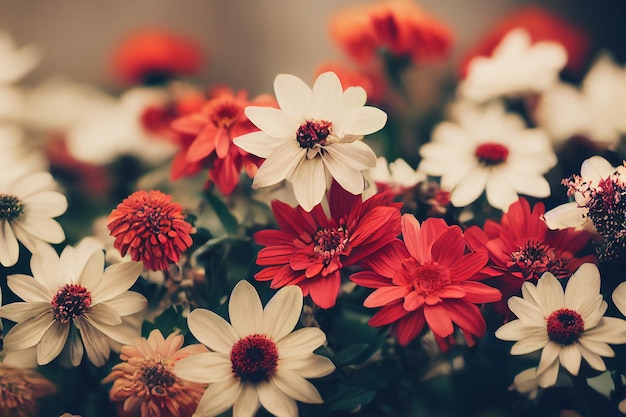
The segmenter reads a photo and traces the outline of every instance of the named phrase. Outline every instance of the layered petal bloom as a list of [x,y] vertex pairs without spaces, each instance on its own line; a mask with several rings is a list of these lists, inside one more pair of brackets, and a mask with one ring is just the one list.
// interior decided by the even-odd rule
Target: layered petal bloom
[[0,409],[3,417],[25,417],[36,416],[38,411],[38,400],[42,397],[53,394],[56,390],[55,385],[36,371],[31,369],[16,368],[2,364],[0,366]]
[[594,263],[596,258],[592,255],[576,257],[577,253],[587,244],[591,236],[587,231],[577,231],[573,228],[558,230],[549,230],[543,219],[545,209],[543,203],[539,202],[532,209],[526,199],[522,198],[511,205],[507,213],[504,213],[499,223],[488,219],[483,227],[488,240],[485,245],[494,268],[500,275],[493,283],[502,290],[505,299],[514,294],[518,294],[524,281],[531,280],[536,282],[545,272],[549,272],[559,279],[571,276],[583,263]]
[[261,95],[250,102],[245,91],[235,93],[229,89],[221,89],[214,94],[212,98],[205,102],[200,110],[173,120],[172,128],[178,132],[192,137],[188,145],[182,148],[175,163],[179,164],[207,166],[209,170],[209,176],[223,194],[230,195],[239,181],[240,172],[244,167],[249,177],[254,177],[261,161],[259,158],[232,144],[234,138],[257,130],[244,114],[244,110],[248,105],[273,106],[274,102]]
[[445,348],[445,339],[454,334],[454,323],[462,330],[468,345],[473,345],[476,337],[482,337],[486,330],[485,321],[477,305],[501,300],[500,291],[477,281],[479,272],[487,265],[488,257],[485,251],[469,251],[461,229],[457,226],[448,226],[443,219],[429,218],[421,224],[412,215],[406,214],[402,216],[402,234],[404,242],[388,246],[367,262],[372,270],[355,273],[349,277],[356,284],[376,290],[365,299],[364,307],[384,307],[370,319],[369,324],[376,327],[391,324],[400,345],[407,345],[419,335],[425,325],[431,329],[441,346]]
[[45,365],[60,355],[67,364],[78,367],[85,351],[89,360],[96,366],[104,366],[112,348],[117,349],[120,343],[130,345],[139,335],[146,300],[142,295],[127,290],[134,284],[142,269],[142,264],[133,262],[122,262],[104,269],[104,252],[86,240],[82,242],[75,248],[67,246],[59,257],[50,246],[31,257],[31,269],[33,276],[19,274],[7,276],[7,285],[24,302],[14,302],[0,307],[0,316],[17,323],[4,337],[4,349],[9,352],[23,350],[36,346],[38,365]]
[[27,174],[16,179],[4,182],[0,181],[0,263],[4,266],[13,266],[19,258],[19,240],[30,252],[34,253],[49,243],[61,243],[65,238],[65,234],[60,224],[54,218],[64,213],[68,206],[67,200],[64,195],[54,190],[55,183],[51,175],[45,172]]
[[534,93],[540,93],[558,81],[559,74],[567,62],[567,53],[561,44],[543,41],[532,44],[530,34],[525,30],[520,28],[513,30],[507,34],[493,51],[490,58],[479,56],[469,61],[466,78],[459,84],[459,92],[461,96],[472,101],[481,102],[500,97],[512,97]]
[[279,201],[272,201],[272,209],[281,230],[261,230],[254,235],[255,242],[265,247],[258,252],[257,264],[266,267],[255,275],[255,279],[261,281],[271,281],[271,288],[278,288],[288,285],[299,285],[305,296],[310,295],[314,303],[322,308],[330,308],[335,305],[340,289],[342,268],[354,265],[366,257],[375,255],[378,250],[396,238],[400,232],[400,217],[399,204],[392,203],[392,194],[378,194],[362,202],[361,196],[352,195],[334,183],[329,196],[330,219],[325,213],[321,205],[316,205],[310,213],[299,207],[293,208]]
[[134,193],[122,201],[110,214],[108,220],[108,227],[115,240],[114,245],[124,257],[129,252],[133,261],[141,261],[147,270],[166,270],[171,263],[177,263],[182,252],[189,248],[193,242],[190,235],[194,230],[192,225],[185,221],[182,206],[172,201],[172,197],[157,190],[146,191],[141,190]]
[[556,157],[546,134],[542,130],[526,128],[522,119],[515,114],[507,113],[500,104],[494,103],[482,109],[476,107],[459,105],[454,109],[457,122],[446,121],[438,124],[433,132],[431,141],[420,148],[420,154],[423,158],[418,167],[420,171],[433,176],[440,176],[442,188],[451,192],[451,203],[458,207],[466,206],[478,199],[485,190],[489,205],[504,211],[518,199],[518,193],[541,198],[550,196],[550,185],[543,175],[556,164]]
[[274,83],[275,93],[280,109],[252,106],[245,109],[246,115],[261,131],[234,138],[235,144],[250,153],[266,159],[255,176],[253,184],[254,188],[273,185],[285,179],[292,183],[297,202],[308,212],[322,200],[332,176],[343,188],[355,195],[363,192],[365,184],[362,172],[376,165],[376,157],[372,149],[362,141],[363,136],[378,131],[385,125],[388,116],[379,109],[365,105],[366,93],[361,87],[350,87],[344,91],[336,74],[328,72],[318,76],[312,90],[302,80],[292,75],[282,74],[277,76]]
[[188,318],[189,329],[198,340],[209,347],[210,351],[179,360],[173,372],[181,378],[198,383],[210,384],[199,404],[195,415],[207,417],[217,416],[233,406],[233,417],[253,416],[261,405],[275,416],[296,417],[298,413],[296,401],[318,404],[323,402],[319,392],[306,378],[318,378],[332,373],[335,368],[330,359],[311,353],[326,341],[325,334],[318,328],[308,327],[293,331],[302,312],[303,300],[301,290],[295,286],[287,286],[278,291],[264,308],[254,287],[246,281],[240,281],[233,290],[229,303],[230,324],[214,312],[202,309],[193,310]]
[[499,339],[516,342],[511,349],[511,355],[521,355],[541,350],[541,357],[537,371],[538,385],[545,388],[554,385],[557,379],[560,365],[573,375],[578,375],[583,358],[592,368],[601,371],[607,370],[601,357],[614,357],[614,352],[607,344],[626,344],[626,321],[616,318],[603,316],[608,307],[600,292],[600,273],[594,264],[583,264],[570,278],[564,291],[560,282],[549,272],[544,274],[539,280],[536,286],[528,282],[523,285],[522,290],[523,297],[511,297],[508,302],[510,308],[518,318],[501,326],[495,333]]
[[594,156],[582,162],[580,175],[574,175],[562,181],[568,188],[568,194],[573,197],[574,201],[559,206],[545,213],[545,221],[550,229],[561,229],[571,227],[588,230],[600,235],[602,240],[596,248],[600,260],[612,258],[619,255],[626,244],[626,170],[625,166],[613,167],[605,158]]
[[119,402],[118,412],[121,417],[131,417],[140,415],[142,417],[191,417],[197,407],[199,401],[206,388],[205,385],[182,380],[173,372],[179,360],[208,351],[204,345],[194,344],[182,347],[184,340],[183,335],[172,333],[165,339],[160,331],[155,329],[149,334],[148,338],[138,338],[133,345],[122,346],[120,356],[122,362],[114,366],[111,373],[104,379],[104,383],[113,382],[110,392],[110,401]]
[[443,58],[451,48],[453,40],[452,31],[440,21],[427,13],[414,2],[407,0],[394,0],[345,9],[332,17],[330,24],[331,37],[349,56],[358,62],[364,64],[376,57],[382,51],[397,58],[407,58],[416,63]]

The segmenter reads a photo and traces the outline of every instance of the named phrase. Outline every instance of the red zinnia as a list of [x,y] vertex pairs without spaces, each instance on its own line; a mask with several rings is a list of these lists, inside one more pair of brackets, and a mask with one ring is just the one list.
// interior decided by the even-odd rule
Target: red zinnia
[[[545,212],[544,204],[539,202],[531,209],[527,199],[521,198],[510,206],[508,212],[504,213],[499,224],[492,220],[486,220],[484,227],[486,238],[482,238],[484,246],[489,253],[489,257],[494,264],[493,269],[500,275],[494,283],[503,293],[503,301],[514,295],[519,294],[523,283],[527,280],[538,280],[546,271],[558,278],[570,277],[583,263],[596,263],[594,255],[578,258],[574,257],[588,242],[591,236],[588,232],[571,228],[559,230],[549,230],[542,218]],[[469,234],[480,233],[474,226]],[[503,302],[499,308],[507,311]]]
[[159,191],[147,191],[141,190],[134,193],[122,201],[111,213],[108,219],[108,228],[115,239],[114,246],[124,257],[128,251],[133,261],[142,261],[147,270],[167,270],[169,263],[178,263],[181,253],[191,246],[192,242],[190,235],[193,231],[192,225],[186,222],[180,205],[171,201],[172,197]]
[[310,213],[299,207],[293,208],[279,201],[272,202],[272,209],[281,230],[264,230],[257,232],[254,236],[256,243],[265,246],[258,255],[256,264],[267,267],[255,275],[255,279],[262,281],[272,281],[271,288],[278,288],[288,285],[299,285],[305,296],[310,294],[315,304],[322,308],[330,308],[334,306],[340,289],[342,268],[357,263],[365,257],[373,254],[394,239],[400,232],[400,215],[398,204],[392,203],[390,194],[378,194],[363,202],[360,195],[353,195],[334,183],[329,194],[330,218],[325,214],[321,204],[314,207]]
[[477,305],[500,300],[501,294],[498,290],[476,281],[477,275],[487,264],[488,257],[485,251],[474,252],[469,250],[461,229],[457,226],[448,226],[443,219],[429,218],[420,225],[413,215],[405,214],[402,218],[402,231],[404,246],[399,240],[378,253],[375,260],[367,262],[373,270],[355,273],[349,278],[360,286],[377,289],[363,302],[366,307],[384,307],[368,321],[371,326],[391,325],[400,345],[407,345],[420,334],[425,324],[429,326],[441,346],[445,348],[444,340],[454,333],[454,323],[461,328],[469,346],[474,345],[474,337],[482,337],[486,330],[486,323]]

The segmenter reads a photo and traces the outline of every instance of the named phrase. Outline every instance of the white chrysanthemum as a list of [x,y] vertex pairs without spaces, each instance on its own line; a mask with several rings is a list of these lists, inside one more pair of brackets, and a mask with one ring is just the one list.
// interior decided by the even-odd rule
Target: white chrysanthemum
[[6,123],[8,124],[0,124],[0,166],[2,166],[2,177],[0,182],[7,182],[30,173],[41,171],[46,171],[48,168],[48,162],[42,150],[25,139],[25,134],[17,125]]
[[0,265],[11,266],[15,264],[19,257],[19,241],[30,251],[34,253],[51,243],[61,243],[65,238],[64,231],[58,222],[53,219],[66,211],[68,205],[67,200],[61,193],[54,191],[55,183],[50,173],[35,173],[27,175],[6,183],[0,181]]
[[541,357],[537,371],[537,380],[540,387],[551,387],[556,382],[560,364],[572,374],[577,376],[583,357],[592,368],[602,371],[607,369],[601,357],[611,357],[615,354],[608,344],[626,344],[626,320],[604,316],[607,306],[600,293],[600,275],[597,267],[592,264],[583,264],[570,278],[564,291],[560,282],[551,273],[545,273],[538,281],[537,286],[527,282],[522,286],[523,298],[512,296],[508,302],[509,308],[519,318],[500,327],[495,334],[499,339],[516,342],[511,349],[511,355],[520,355],[529,353],[542,349]]
[[164,161],[176,151],[176,146],[164,138],[156,137],[145,130],[141,123],[141,114],[151,106],[162,106],[167,97],[165,91],[146,88],[134,88],[124,93],[119,100],[113,100],[108,106],[101,102],[92,103],[97,111],[89,112],[76,121],[66,134],[68,150],[76,159],[87,162],[100,165],[109,163],[119,156],[124,155],[132,155],[152,164]]
[[307,403],[321,403],[322,399],[314,386],[304,378],[319,378],[333,372],[335,367],[328,358],[311,353],[326,341],[325,334],[318,328],[304,328],[294,331],[302,310],[303,296],[298,286],[285,286],[277,292],[264,308],[254,287],[246,281],[240,281],[233,290],[229,304],[230,324],[212,311],[196,308],[188,318],[189,329],[198,340],[210,348],[212,352],[200,354],[179,361],[174,372],[181,378],[194,382],[210,384],[199,404],[195,416],[210,417],[220,414],[233,406],[233,417],[252,417],[261,405],[275,416],[294,417],[299,414],[295,400]]
[[562,45],[552,42],[538,42],[532,45],[530,35],[526,30],[519,28],[508,33],[493,51],[491,57],[478,56],[469,63],[467,76],[459,86],[459,92],[461,96],[472,101],[481,102],[504,96],[509,97],[533,93],[540,93],[558,81],[559,74],[567,62],[567,54],[565,49]]
[[134,284],[142,269],[142,263],[122,262],[104,269],[104,252],[95,248],[93,241],[88,240],[75,247],[67,246],[59,257],[51,247],[41,250],[31,258],[31,269],[33,276],[19,274],[8,276],[7,283],[10,289],[25,302],[11,303],[0,307],[0,316],[17,323],[4,337],[4,349],[9,352],[24,350],[36,346],[38,365],[47,364],[61,354],[64,362],[78,367],[85,351],[89,360],[96,366],[104,366],[112,348],[117,349],[120,344],[130,344],[140,336],[141,316],[147,302],[142,295],[127,290]]
[[618,66],[609,54],[602,54],[595,62],[587,74],[580,89],[565,83],[556,84],[542,95],[535,113],[538,124],[547,131],[554,140],[558,143],[568,139],[575,135],[583,135],[601,146],[612,148],[617,144],[622,134],[626,133],[626,68]]
[[292,75],[282,74],[277,76],[274,82],[275,93],[280,109],[253,106],[245,108],[245,114],[261,131],[247,134],[234,139],[235,144],[250,153],[266,159],[255,176],[253,184],[255,188],[273,185],[285,179],[292,183],[297,201],[308,212],[322,200],[331,176],[345,189],[355,195],[363,193],[365,182],[362,172],[376,165],[376,156],[370,147],[362,142],[363,136],[378,131],[386,124],[387,116],[382,110],[366,105],[366,91],[360,87],[350,87],[344,91],[336,74],[327,72],[320,75],[311,89],[300,79]]
[[459,122],[441,122],[433,132],[431,142],[421,146],[420,153],[423,159],[418,167],[420,171],[433,176],[441,176],[441,188],[451,192],[451,203],[458,207],[464,207],[473,202],[485,191],[489,204],[504,211],[518,199],[518,193],[541,198],[550,196],[550,185],[542,175],[556,164],[556,157],[546,134],[538,129],[528,129],[521,118],[514,114],[506,113],[501,103],[493,103],[485,107],[474,107],[466,103],[457,105],[455,117]]
[[23,99],[21,91],[13,85],[34,68],[39,62],[40,58],[40,54],[37,48],[32,45],[17,48],[11,36],[4,32],[0,32],[0,61],[2,64],[0,67],[0,118],[7,119],[14,119],[18,117],[23,110]]

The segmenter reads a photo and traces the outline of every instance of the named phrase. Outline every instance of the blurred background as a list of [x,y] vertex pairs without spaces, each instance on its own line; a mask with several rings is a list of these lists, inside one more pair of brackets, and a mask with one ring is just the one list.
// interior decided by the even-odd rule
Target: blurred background
[[[253,94],[272,91],[272,80],[278,72],[292,73],[311,81],[316,66],[323,61],[342,58],[341,51],[330,41],[328,22],[333,13],[350,6],[374,2],[369,0],[308,1],[300,0],[227,1],[213,0],[142,0],[120,1],[72,0],[0,0],[0,28],[9,32],[15,39],[17,45],[36,43],[43,53],[43,60],[24,82],[37,82],[52,75],[63,75],[74,81],[92,83],[113,89],[121,87],[111,74],[110,51],[127,35],[135,29],[154,26],[172,30],[198,42],[205,53],[203,69],[197,80],[207,84],[224,83],[236,88],[246,88]],[[449,26],[455,33],[456,39],[451,56],[432,70],[438,73],[454,72],[456,64],[465,50],[476,42],[499,20],[521,7],[535,4],[555,13],[589,33],[592,51],[607,48],[620,63],[626,61],[626,0],[551,0],[539,1],[517,0],[420,0],[419,4],[428,12]]]

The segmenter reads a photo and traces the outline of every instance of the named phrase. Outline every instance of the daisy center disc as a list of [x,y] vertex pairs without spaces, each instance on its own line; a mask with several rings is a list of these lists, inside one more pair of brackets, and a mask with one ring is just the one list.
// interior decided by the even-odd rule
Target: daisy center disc
[[12,221],[19,217],[23,210],[23,205],[19,198],[15,196],[6,194],[0,194],[0,220]]
[[349,236],[348,231],[342,227],[332,228],[319,230],[313,238],[315,244],[314,251],[318,257],[324,259],[325,263],[329,263],[336,255],[342,254],[347,247]]
[[67,284],[57,291],[51,302],[54,319],[58,320],[62,323],[67,323],[74,318],[80,316],[91,307],[92,300],[90,292],[82,286],[77,284]]
[[310,149],[317,145],[326,145],[326,138],[331,134],[332,123],[325,121],[314,121],[308,120],[300,126],[296,134],[296,139],[301,147],[306,149]]
[[158,396],[164,396],[168,393],[167,388],[173,386],[176,381],[175,377],[169,369],[167,365],[161,362],[146,362],[141,368],[139,379],[152,394]]
[[431,262],[421,265],[413,265],[411,273],[411,280],[415,291],[422,295],[427,295],[437,290],[441,289],[450,283],[450,274],[448,269],[441,266],[436,262]]
[[489,166],[493,166],[498,165],[506,161],[508,157],[509,153],[509,149],[505,146],[498,143],[494,143],[488,142],[480,145],[476,148],[475,152],[475,156],[482,165]]
[[563,345],[570,345],[576,341],[584,331],[584,322],[582,316],[577,312],[570,309],[565,308],[554,311],[547,319],[547,332],[550,340]]
[[253,334],[245,337],[236,342],[231,349],[230,358],[232,366],[232,372],[238,376],[244,382],[256,383],[268,380],[269,377],[275,374],[278,361],[278,351],[275,342],[266,336],[261,334]]
[[228,129],[238,121],[243,114],[243,107],[235,102],[229,100],[225,100],[216,104],[214,108],[211,110],[212,114],[212,121],[216,127],[221,127],[225,129]]
[[546,271],[554,272],[551,267],[557,257],[553,249],[543,242],[538,241],[531,239],[526,242],[517,248],[517,250],[511,253],[511,260],[508,262],[507,267],[517,267],[523,274],[525,278],[530,279],[534,278],[537,279]]

